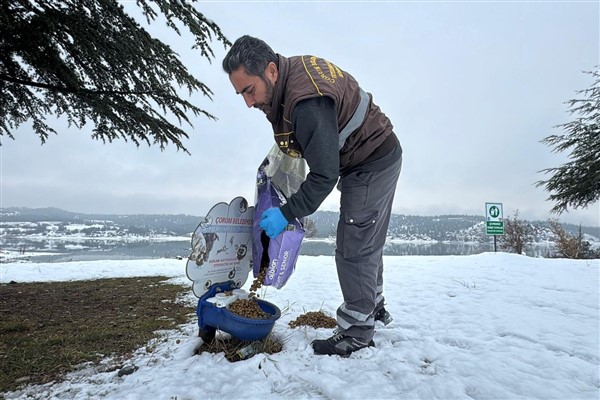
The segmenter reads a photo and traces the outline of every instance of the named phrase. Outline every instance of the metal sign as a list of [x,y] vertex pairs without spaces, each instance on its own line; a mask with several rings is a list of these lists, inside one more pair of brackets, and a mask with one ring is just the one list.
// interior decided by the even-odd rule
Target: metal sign
[[502,203],[485,203],[486,213],[486,235],[504,235],[504,229],[503,212]]
[[192,235],[192,252],[187,261],[186,268],[186,273],[189,279],[193,281],[192,290],[197,297],[201,297],[214,284],[232,281],[238,289],[245,283],[252,268],[252,246],[251,242],[254,210],[243,197],[236,197],[229,204],[222,202],[215,205],[202,220]]

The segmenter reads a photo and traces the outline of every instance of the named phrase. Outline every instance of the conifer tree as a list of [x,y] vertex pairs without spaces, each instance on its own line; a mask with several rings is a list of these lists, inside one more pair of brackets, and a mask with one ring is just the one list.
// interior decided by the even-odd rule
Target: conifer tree
[[571,151],[569,156],[570,161],[556,168],[548,168],[541,171],[552,176],[547,180],[537,181],[536,186],[544,186],[545,190],[550,193],[549,200],[555,203],[551,212],[560,214],[569,207],[576,209],[585,207],[598,201],[600,197],[600,72],[596,70],[591,72],[585,72],[591,75],[594,81],[591,88],[577,92],[582,98],[568,100],[570,114],[579,115],[572,121],[564,124],[558,125],[564,133],[546,137],[542,142],[554,147],[553,152]]
[[[0,135],[15,139],[13,130],[30,120],[34,131],[45,143],[50,133],[57,134],[46,118],[51,115],[66,117],[69,124],[80,128],[90,122],[93,126],[92,137],[106,143],[120,138],[137,144],[159,145],[162,150],[169,142],[187,153],[182,140],[189,136],[180,126],[184,123],[191,126],[190,117],[202,114],[211,119],[213,115],[180,97],[178,89],[188,93],[199,92],[211,99],[212,91],[191,74],[168,45],[153,37],[134,19],[126,13],[122,4],[116,0],[12,0],[0,2]],[[148,23],[155,23],[160,13],[164,16],[167,26],[180,35],[183,27],[193,35],[198,55],[210,62],[215,56],[209,42],[216,40],[226,46],[231,44],[222,33],[219,27],[194,8],[192,4],[196,0],[136,0]]]

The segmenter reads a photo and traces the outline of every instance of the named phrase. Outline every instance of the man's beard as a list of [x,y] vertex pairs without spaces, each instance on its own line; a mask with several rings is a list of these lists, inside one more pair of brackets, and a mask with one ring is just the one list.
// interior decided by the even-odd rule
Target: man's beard
[[269,80],[268,80],[263,76],[260,77],[266,85],[265,100],[264,102],[259,104],[255,104],[254,107],[262,111],[266,115],[268,115],[271,109],[273,99],[274,85],[271,84]]

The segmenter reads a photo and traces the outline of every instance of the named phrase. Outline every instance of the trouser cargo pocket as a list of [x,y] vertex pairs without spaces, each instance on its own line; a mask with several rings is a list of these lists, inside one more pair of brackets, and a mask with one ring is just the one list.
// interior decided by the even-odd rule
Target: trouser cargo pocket
[[338,226],[337,236],[341,249],[344,258],[352,258],[367,255],[371,253],[373,248],[379,211],[375,210],[361,210],[359,211],[341,211],[341,220]]

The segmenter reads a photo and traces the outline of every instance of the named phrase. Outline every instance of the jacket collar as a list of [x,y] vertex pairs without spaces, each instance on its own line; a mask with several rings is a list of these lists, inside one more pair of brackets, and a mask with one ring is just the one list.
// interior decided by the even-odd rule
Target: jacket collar
[[286,83],[287,82],[289,67],[289,60],[285,57],[279,54],[278,55],[279,59],[278,66],[278,77],[273,90],[273,95],[270,112],[267,114],[267,118],[273,125],[277,121],[279,116],[283,109],[283,101]]

